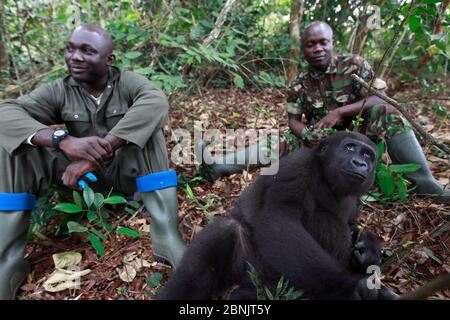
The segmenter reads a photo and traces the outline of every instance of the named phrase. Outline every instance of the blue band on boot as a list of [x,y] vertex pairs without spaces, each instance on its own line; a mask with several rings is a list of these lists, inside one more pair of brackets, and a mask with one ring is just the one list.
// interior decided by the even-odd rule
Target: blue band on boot
[[0,211],[14,211],[33,210],[35,204],[36,198],[33,194],[25,193],[0,193]]
[[140,192],[146,192],[158,190],[167,188],[177,186],[177,178],[175,169],[174,170],[166,171],[156,173],[152,173],[141,177],[137,177],[136,180],[137,190]]

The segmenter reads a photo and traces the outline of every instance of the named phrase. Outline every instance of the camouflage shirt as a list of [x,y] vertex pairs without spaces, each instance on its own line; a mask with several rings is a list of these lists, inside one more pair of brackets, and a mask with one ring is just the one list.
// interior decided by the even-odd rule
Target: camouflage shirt
[[[300,115],[304,114],[309,124],[314,124],[322,118],[330,111],[345,105],[354,103],[364,98],[365,93],[365,89],[351,78],[351,74],[356,74],[367,82],[370,82],[374,76],[374,71],[368,62],[359,56],[353,55],[340,54],[333,56],[329,66],[325,72],[315,70],[310,68],[305,72],[301,72],[293,81],[288,91],[287,103],[285,108],[288,113],[293,114]],[[383,90],[387,85],[380,79],[375,80],[373,85],[376,89]],[[345,127],[351,119],[342,124]]]

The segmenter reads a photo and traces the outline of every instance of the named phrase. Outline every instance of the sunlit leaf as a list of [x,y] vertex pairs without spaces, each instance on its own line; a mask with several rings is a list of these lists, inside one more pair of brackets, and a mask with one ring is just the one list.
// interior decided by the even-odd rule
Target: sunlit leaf
[[89,209],[92,205],[94,202],[94,193],[92,189],[88,187],[83,190],[83,197],[86,204],[88,208]]
[[69,233],[71,233],[75,232],[80,233],[87,232],[88,230],[89,229],[85,227],[74,221],[69,221],[67,224],[68,229]]
[[123,204],[127,203],[127,201],[124,197],[120,196],[113,196],[106,198],[104,201],[105,204]]
[[99,238],[95,235],[91,233],[90,232],[88,237],[90,241],[92,246],[100,257],[103,257],[104,255],[104,248]]
[[119,227],[116,232],[119,235],[124,235],[132,237],[140,237],[141,235],[138,231],[131,229],[123,227]]
[[72,203],[58,203],[53,209],[67,213],[78,213],[83,211],[83,209],[77,205]]
[[133,51],[135,52],[129,52],[125,53],[125,57],[131,60],[135,59],[141,56],[142,54],[141,52],[137,52]]

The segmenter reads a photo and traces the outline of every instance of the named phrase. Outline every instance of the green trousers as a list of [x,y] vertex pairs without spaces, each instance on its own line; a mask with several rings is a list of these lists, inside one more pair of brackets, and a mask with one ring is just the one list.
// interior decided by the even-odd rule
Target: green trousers
[[[61,177],[66,168],[70,164],[70,160],[61,152],[55,152],[48,148],[28,146],[22,146],[19,152],[12,157],[0,146],[0,193],[29,193],[38,196],[42,195],[52,183],[61,184]],[[28,272],[29,266],[24,257],[27,231],[30,223],[30,217],[31,211],[0,211],[0,299],[13,299],[20,284]],[[136,191],[136,177],[156,172],[169,170],[167,153],[149,158],[148,145],[143,149],[133,144],[128,144],[117,150],[114,158],[103,168],[99,169],[94,172],[99,181],[91,185],[96,190],[109,190],[112,186],[115,191],[130,195]]]

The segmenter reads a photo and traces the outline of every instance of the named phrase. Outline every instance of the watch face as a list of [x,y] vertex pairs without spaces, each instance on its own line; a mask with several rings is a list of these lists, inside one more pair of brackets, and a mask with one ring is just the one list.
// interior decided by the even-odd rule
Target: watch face
[[64,136],[66,134],[65,131],[61,130],[58,130],[54,132],[54,135],[57,137]]

